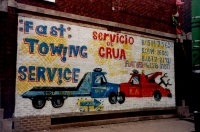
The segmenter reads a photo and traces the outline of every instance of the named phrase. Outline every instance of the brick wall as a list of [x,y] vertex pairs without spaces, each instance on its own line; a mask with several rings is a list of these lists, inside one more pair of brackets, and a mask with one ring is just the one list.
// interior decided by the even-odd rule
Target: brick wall
[[[146,28],[152,29],[165,32],[171,33],[175,33],[174,27],[173,27],[171,19],[171,14],[174,14],[176,11],[175,0],[165,0],[159,1],[153,0],[150,2],[143,0],[126,0],[128,1],[120,0],[85,0],[57,0],[55,4],[39,0],[16,0],[17,2],[55,10],[70,13],[101,19],[106,20],[113,21],[130,25]],[[13,8],[8,8],[8,13],[1,13],[0,25],[4,31],[0,32],[1,45],[1,49],[0,55],[0,59],[1,81],[0,85],[1,91],[1,108],[4,108],[4,118],[11,118],[14,111],[15,101],[15,80],[16,68],[17,34],[17,16],[16,12],[23,12],[19,10],[17,11]],[[39,15],[38,13],[34,15]]]
[[17,16],[14,8],[8,8],[8,12],[6,13],[0,12],[1,14],[0,24],[1,29],[0,36],[0,45],[1,49],[0,54],[0,78],[1,98],[1,103],[0,101],[1,106],[4,110],[4,118],[11,118],[14,112],[15,100],[15,84],[16,64],[16,58],[17,38]]
[[[144,0],[126,0],[128,1],[120,0],[61,0],[57,0],[56,4],[46,2],[39,0],[16,0],[21,3],[37,6],[69,13],[71,13],[100,19],[112,21],[145,28],[171,33],[175,33],[175,30],[172,24],[171,18],[171,14],[177,13],[176,12],[175,0],[158,0],[160,1],[153,0],[149,2]],[[17,13],[25,12],[20,10],[16,10],[12,8],[8,8],[8,12],[4,13],[0,12],[1,19],[0,20],[1,27],[4,27],[0,33],[0,46],[2,50],[0,52],[0,71],[1,75],[0,79],[1,97],[1,108],[4,108],[4,118],[11,118],[14,111],[15,103],[15,82],[16,68],[17,34]],[[28,116],[30,117],[19,118],[15,118],[15,122],[14,127],[16,132],[20,132],[33,130],[39,130],[46,129],[50,128],[51,122],[51,116]],[[184,81],[182,79],[185,75],[180,67],[188,68],[182,63],[185,62],[184,54],[182,51],[182,47],[180,44],[175,46],[178,50],[175,55],[177,63],[176,67],[176,86],[181,87],[176,91],[177,101],[178,99],[177,105],[179,105],[181,100],[186,96],[186,86],[182,83],[180,83]],[[42,16],[46,16],[46,15],[34,13],[26,12],[25,13]],[[105,27],[110,30],[117,31],[117,28],[109,27]],[[47,16],[53,18],[67,20],[62,18],[57,17]],[[184,94],[180,96],[179,92]],[[181,9],[182,12],[182,6]]]
[[[41,111],[34,109],[31,104],[31,100],[27,99],[23,99],[20,95],[29,90],[35,86],[44,86],[48,85],[57,86],[57,83],[50,83],[47,81],[37,81],[37,84],[31,83],[27,85],[22,81],[17,78],[16,94],[16,98],[15,117],[18,117],[32,115],[45,115],[43,114],[50,115],[55,114],[63,112],[63,113],[76,112],[78,111],[79,106],[77,107],[76,103],[83,99],[77,98],[68,98],[65,102],[61,109],[57,109],[51,110],[52,106],[49,100]],[[151,98],[145,99],[134,99],[134,103],[130,98],[126,100],[127,103],[122,106],[118,104],[115,106],[113,106],[109,103],[107,98],[101,99],[103,102],[103,107],[100,107],[100,109],[104,107],[104,110],[107,111],[125,109],[129,109],[133,107],[138,108],[149,107],[170,106],[174,106],[175,102],[175,96],[174,98],[167,103],[163,100],[162,103],[157,103],[151,100]],[[44,66],[48,66],[51,62],[51,64],[55,63],[61,67],[66,68],[63,66],[63,62],[58,61],[56,62],[52,61],[48,61],[48,56],[43,56],[35,54],[40,60],[43,60],[43,64],[40,64],[40,62],[29,57],[29,52],[26,52],[26,54],[21,54],[22,48],[27,50],[27,46],[23,44],[23,39],[26,37],[24,32],[19,32],[18,43],[18,52],[17,69],[23,65],[30,63],[34,63],[33,66],[38,66],[36,65]],[[96,40],[92,43],[88,43],[88,40],[93,40],[92,33],[97,29],[91,29],[93,28],[88,29],[82,28],[84,27],[71,26],[72,30],[77,32],[74,34],[72,33],[73,38],[74,42],[72,44],[78,45],[82,46],[83,44],[89,47],[87,49],[93,49],[94,52],[88,52],[92,56],[99,56],[92,53],[99,51],[94,48],[99,46],[99,42],[100,41]],[[94,65],[99,65],[99,63],[95,64],[92,59],[85,59],[83,64],[81,64],[84,59],[77,57],[76,59],[76,63],[71,62],[72,66],[74,64],[78,65],[77,68],[81,68],[81,72],[80,78],[82,77],[83,73],[88,72],[89,68],[93,69]],[[120,83],[125,82],[129,80],[130,76],[126,76],[121,74],[122,75],[114,76],[108,75],[109,81],[114,82]],[[135,50],[130,50],[130,54],[134,53],[135,56],[139,56],[141,52],[142,44],[140,43],[143,38],[131,36],[134,37],[136,42],[135,47],[139,47],[137,51]],[[57,24],[60,25],[59,23],[51,21],[47,21],[36,19],[32,20],[35,25],[33,27],[37,27],[36,23],[42,24],[46,24],[47,28]],[[115,69],[108,70],[108,72],[112,73],[119,69],[118,71],[122,70],[124,66],[117,66],[116,64]],[[172,67],[169,72],[169,76],[173,75],[172,76],[170,81],[174,84],[173,76],[174,72]],[[20,15],[19,19],[22,21],[27,21],[31,18],[22,17]],[[71,86],[77,86],[69,82],[68,84],[64,83],[64,87]],[[107,60],[104,60],[104,66],[101,65],[103,68],[108,66]],[[172,66],[173,64],[173,53],[171,52],[169,56],[172,60]],[[33,36],[37,33],[33,32],[30,32],[29,35]],[[127,73],[131,73],[132,68],[127,69]],[[63,23],[64,27],[68,27],[67,23]],[[174,86],[171,91],[174,96]],[[89,96],[88,98],[84,97],[87,101],[91,99]],[[59,39],[57,39],[57,43],[62,43]],[[19,23],[19,27],[24,26],[24,25]],[[105,31],[100,32],[111,33],[112,32]],[[82,112],[82,107],[81,105],[80,109]],[[63,38],[67,38],[67,35]],[[120,44],[115,46],[121,46]],[[16,76],[19,76],[18,72]],[[83,111],[85,111],[85,108],[83,108]],[[88,58],[90,58],[89,56],[88,54]],[[151,102],[153,103],[146,103]],[[54,43],[56,42],[51,42]]]
[[51,120],[50,116],[30,116],[32,117],[28,116],[30,117],[19,118],[15,118],[14,125],[15,132],[27,132],[31,131],[42,130],[49,129],[51,124]]
[[172,24],[171,15],[176,13],[176,9],[175,0],[158,0],[160,1],[154,0],[150,1],[142,0],[125,0],[127,1],[121,0],[86,0],[57,0],[56,3],[51,3],[39,0],[17,0],[17,2],[32,5],[34,6],[46,8],[63,12],[75,14],[90,17],[117,22],[126,24],[145,28],[152,29],[169,33],[175,33],[175,29],[174,29]]
[[184,2],[184,24],[183,29],[185,33],[191,32],[191,20],[192,22],[191,17],[191,9],[192,11],[191,6],[191,0],[184,0],[185,4]]
[[[57,0],[56,4],[43,1],[39,0],[15,0],[20,3],[27,4],[39,7],[42,7],[59,11],[81,15],[105,20],[113,21],[130,25],[146,28],[152,29],[165,32],[171,33],[175,33],[174,28],[171,21],[171,14],[176,11],[175,2],[174,0],[166,0],[158,1],[154,0],[150,2],[143,0],[129,0],[125,1],[121,0],[87,0],[89,1],[81,0]],[[15,83],[16,65],[17,29],[17,13],[23,12],[19,10],[16,11],[14,8],[8,8],[8,12],[6,13],[1,12],[1,26],[3,31],[0,33],[1,45],[1,49],[0,56],[1,81],[0,85],[1,87],[1,108],[4,108],[4,118],[11,118],[14,111],[15,101]],[[33,14],[36,15],[43,15],[41,14]],[[113,30],[112,28],[109,29]]]
[[[191,71],[192,71],[191,55],[192,50],[191,47],[191,40],[186,40],[182,42],[184,43],[179,43],[175,45],[175,50],[176,50],[175,54],[176,60],[176,65],[175,69],[176,73],[175,72],[176,80],[176,96],[177,100],[176,102],[178,106],[181,106],[181,100],[186,100],[186,105],[189,106],[190,110],[190,112],[193,112],[194,106],[194,97],[195,97],[193,92],[195,91],[187,89],[191,88],[192,80],[191,76],[192,78]],[[184,0],[184,4],[182,7],[182,13],[181,11],[182,17],[182,29],[186,34],[189,32],[191,32],[191,0]],[[189,77],[190,75],[190,78],[186,78]],[[187,39],[189,39],[188,37]]]

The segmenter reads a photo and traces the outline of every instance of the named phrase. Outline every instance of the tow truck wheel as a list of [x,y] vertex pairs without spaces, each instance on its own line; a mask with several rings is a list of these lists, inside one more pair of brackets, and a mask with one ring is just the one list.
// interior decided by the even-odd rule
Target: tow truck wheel
[[119,97],[118,103],[120,104],[124,103],[125,99],[125,94],[121,92],[120,92],[118,97]]
[[32,99],[32,104],[34,108],[38,109],[42,109],[45,105],[46,101],[45,98],[41,97],[36,97]]
[[63,97],[56,97],[52,98],[52,99],[51,103],[52,101],[52,105],[54,108],[58,108],[63,106],[64,102],[64,101]]
[[162,96],[160,92],[161,91],[155,91],[154,93],[154,97],[155,101],[160,101]]
[[116,104],[117,102],[117,97],[115,93],[110,93],[109,98],[109,102],[112,104]]

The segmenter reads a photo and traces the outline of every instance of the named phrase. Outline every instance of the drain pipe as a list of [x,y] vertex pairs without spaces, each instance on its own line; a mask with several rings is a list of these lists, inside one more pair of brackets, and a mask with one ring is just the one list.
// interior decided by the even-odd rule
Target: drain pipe
[[200,111],[199,102],[198,102],[200,98],[199,97],[196,93],[200,85],[199,83],[200,75],[200,9],[200,0],[192,0],[192,84],[193,88],[194,96],[196,96],[194,101],[195,109],[194,114],[194,118],[195,132],[200,132]]
[[200,0],[192,0],[192,71],[195,73],[200,73],[200,9],[199,11],[200,7]]

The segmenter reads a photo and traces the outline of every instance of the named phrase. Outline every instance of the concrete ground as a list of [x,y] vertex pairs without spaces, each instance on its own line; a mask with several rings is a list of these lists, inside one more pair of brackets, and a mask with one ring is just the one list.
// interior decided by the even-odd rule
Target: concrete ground
[[170,119],[166,119],[148,120],[135,122],[131,122],[116,124],[112,124],[96,126],[82,127],[78,127],[68,128],[49,130],[43,130],[38,132],[195,132],[194,125],[193,121],[194,122],[191,118],[189,119],[183,118],[185,119],[175,118],[168,118]]

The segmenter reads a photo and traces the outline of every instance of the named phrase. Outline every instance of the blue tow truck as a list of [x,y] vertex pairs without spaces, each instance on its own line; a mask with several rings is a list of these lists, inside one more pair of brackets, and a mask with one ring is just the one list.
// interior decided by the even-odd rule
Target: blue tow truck
[[78,97],[91,96],[91,98],[107,98],[107,96],[109,101],[112,105],[113,104],[117,103],[117,97],[119,90],[119,84],[116,84],[107,82],[107,80],[105,76],[106,72],[102,72],[102,68],[96,68],[91,72],[87,72],[80,81],[77,87],[54,87],[36,86],[21,95],[24,98],[28,98],[32,100],[32,104],[34,108],[38,109],[42,109],[45,106],[46,100],[51,100],[52,105],[54,108],[58,108],[63,106],[64,102],[64,100],[68,98],[69,97]]

